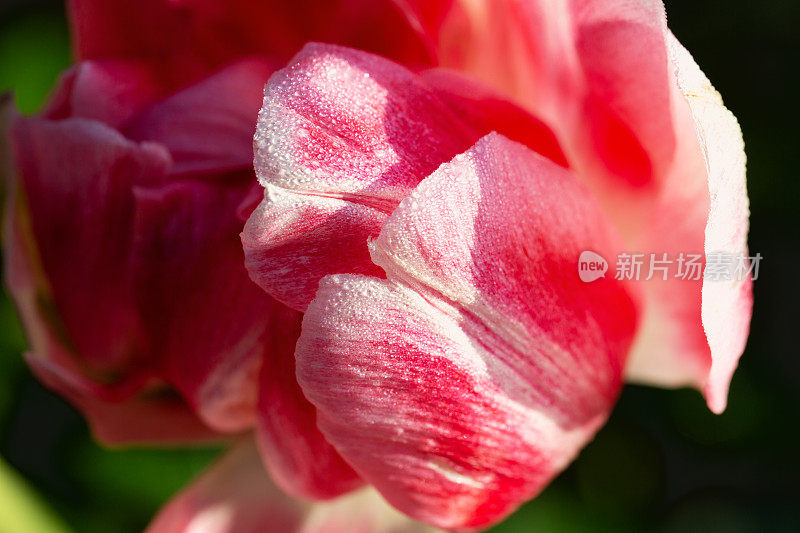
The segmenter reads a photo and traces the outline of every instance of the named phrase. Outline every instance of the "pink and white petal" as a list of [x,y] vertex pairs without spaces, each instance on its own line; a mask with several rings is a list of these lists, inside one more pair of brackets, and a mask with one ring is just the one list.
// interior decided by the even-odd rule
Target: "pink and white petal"
[[[660,276],[643,284],[645,303],[641,329],[634,346],[626,373],[629,381],[667,387],[692,386],[701,387],[710,367],[711,360],[708,343],[702,324],[701,309],[702,272],[698,272],[697,279],[681,279],[673,275],[665,281]],[[658,258],[666,252],[668,258],[700,258],[702,270],[704,263],[704,230],[708,217],[709,195],[704,162],[697,141],[694,124],[683,96],[679,94],[676,86],[673,107],[679,132],[676,148],[676,161],[659,194],[652,202],[649,215],[639,227],[639,233],[630,245],[631,249],[655,253]]]
[[372,249],[373,259],[385,269],[389,280],[347,275],[326,277],[307,312],[297,349],[298,379],[307,397],[317,407],[319,428],[355,470],[403,513],[439,527],[470,530],[490,526],[538,493],[571,460],[605,420],[620,390],[622,369],[637,321],[633,297],[622,283],[604,278],[588,285],[579,280],[576,259],[585,248],[608,254],[616,251],[619,243],[590,192],[562,167],[499,135],[489,135],[425,179],[387,221]]
[[335,195],[391,211],[399,200],[440,164],[470,146],[479,134],[459,119],[421,79],[408,69],[387,59],[358,50],[329,45],[312,43],[305,46],[285,68],[275,73],[266,88],[254,143],[256,172],[261,183],[307,192]]
[[608,212],[624,233],[630,220],[636,221],[647,214],[646,205],[658,189],[673,153],[675,136],[669,111],[670,71],[663,34],[666,27],[663,4],[656,0],[638,2],[586,0],[531,1],[501,0],[494,2],[424,2],[417,0],[396,0],[435,50],[440,66],[460,71],[482,81],[553,126],[570,163],[595,190],[609,207]]
[[276,73],[267,85],[254,143],[256,175],[266,190],[265,199],[249,220],[243,236],[248,268],[253,279],[271,295],[296,309],[303,310],[312,299],[321,276],[338,272],[376,272],[367,255],[366,238],[376,236],[385,217],[421,180],[443,162],[467,148],[479,136],[466,125],[414,73],[386,59],[360,51],[327,45],[307,44],[288,67]]
[[563,158],[554,135],[544,123],[516,106],[502,100],[490,90],[462,76],[438,71],[427,71],[421,76],[390,60],[361,51],[336,46],[311,43],[300,52],[285,69],[276,72],[267,85],[254,144],[256,172],[262,185],[274,185],[302,192],[332,195],[391,210],[424,178],[441,164],[466,149],[484,135],[494,130],[512,137],[524,136],[522,129],[534,130],[523,140],[531,148],[563,163]]
[[[523,329],[531,330],[546,324],[549,336],[558,335],[557,344],[575,346],[580,337],[591,337],[586,329],[579,334],[573,328],[583,319],[551,316],[547,306],[530,306],[530,296],[549,298],[556,289],[572,300],[587,298],[578,307],[595,309],[595,334],[613,344],[621,340],[626,344],[635,315],[628,293],[616,280],[605,280],[586,285],[576,276],[577,259],[581,252],[599,246],[601,255],[619,251],[623,245],[593,195],[573,174],[525,147],[498,134],[488,134],[467,151],[438,169],[388,219],[371,247],[372,260],[383,268],[389,278],[427,287],[479,315],[487,308],[515,318]],[[618,305],[600,306],[601,293]]]
[[351,491],[365,484],[325,439],[316,425],[316,409],[304,396],[296,379],[294,350],[300,331],[302,316],[299,312],[288,309],[272,314],[261,372],[258,403],[257,439],[265,464],[273,479],[287,493],[299,498],[314,499],[329,499]]
[[254,442],[246,440],[238,444],[215,465],[172,499],[159,513],[147,529],[147,533],[259,533],[269,531],[293,532],[299,530],[307,504],[288,497],[270,482],[269,477],[261,466],[259,454]]
[[120,129],[162,95],[163,89],[157,79],[155,72],[144,64],[130,61],[84,61],[74,66],[62,75],[54,92],[42,113],[43,117],[54,120],[72,117],[77,117],[100,121],[114,129]]
[[[12,180],[14,191],[8,198],[15,203],[9,215],[18,219],[21,233],[19,249],[9,246],[7,253],[13,262],[15,254],[24,254],[32,264],[47,298],[38,298],[34,312],[60,324],[58,331],[61,341],[81,357],[84,365],[94,373],[111,374],[141,360],[141,355],[148,342],[135,305],[129,262],[133,224],[132,185],[160,183],[164,180],[170,164],[169,154],[160,146],[149,143],[133,143],[99,122],[73,118],[55,122],[37,119],[19,119],[13,124],[10,135],[16,167]],[[8,280],[11,293],[20,304],[14,280]],[[28,324],[35,322],[37,317],[28,317]]]
[[[564,0],[553,3],[506,1],[488,3],[452,2],[444,3],[397,0],[440,59],[438,64],[468,73],[487,82],[554,125],[572,167],[591,185],[632,250],[669,254],[746,253],[747,209],[741,136],[737,123],[691,58],[667,30],[662,2],[651,0],[641,2],[580,0]],[[646,311],[629,375],[645,382],[673,386],[691,384],[704,389],[713,411],[722,410],[729,380],[747,338],[752,302],[750,283],[669,282],[648,284]]]
[[267,85],[254,144],[256,173],[266,190],[265,199],[248,224],[243,237],[251,277],[268,293],[300,311],[307,306],[322,275],[340,272],[369,273],[375,270],[363,251],[367,237],[375,237],[383,219],[426,175],[494,129],[505,131],[564,164],[564,157],[550,129],[534,117],[499,98],[486,89],[459,76],[431,72],[422,77],[389,60],[360,51],[327,45],[308,44],[287,68],[277,72]]
[[257,448],[252,441],[244,441],[238,444],[207,472],[171,500],[148,527],[147,533],[260,533],[269,532],[292,533],[433,533],[432,529],[403,517],[384,502],[374,490],[366,489],[330,502],[312,504],[289,497],[272,484],[260,465]]
[[[737,255],[748,256],[747,238],[749,223],[749,205],[746,186],[746,160],[741,130],[734,115],[723,106],[721,98],[682,47],[675,53],[681,87],[688,99],[705,157],[710,197],[710,208],[705,231],[705,254],[723,251]],[[747,278],[729,283],[716,283],[704,281],[702,291],[702,318],[712,357],[710,373],[704,384],[704,393],[711,409],[719,413],[725,409],[730,381],[746,344],[752,312],[752,279]]]
[[275,67],[267,60],[253,58],[239,61],[230,65],[211,76],[173,95],[152,107],[125,130],[126,135],[133,140],[158,142],[169,150],[174,160],[173,174],[216,172],[246,168],[252,165],[252,139],[254,131],[253,120],[257,115],[264,85]]
[[[483,528],[501,520],[523,502],[534,497],[568,463],[604,420],[605,400],[599,400],[597,416],[572,423],[550,413],[550,406],[524,398],[538,385],[498,359],[498,352],[512,352],[481,323],[437,300],[432,303],[408,288],[378,279],[339,274],[323,279],[318,296],[307,312],[298,352],[298,377],[306,395],[318,408],[318,426],[350,464],[396,508],[412,517],[445,529],[470,530]],[[539,387],[560,391],[560,384],[543,374]]]
[[329,502],[314,504],[310,509],[301,528],[301,533],[435,533],[440,531],[422,523],[412,520],[397,511],[384,501],[378,492],[371,488],[367,488]]
[[304,310],[315,296],[320,278],[332,272],[347,272],[380,275],[381,270],[371,262],[367,246],[368,239],[377,235],[387,215],[383,212],[368,206],[332,197],[299,194],[287,189],[268,185],[265,190],[264,199],[250,217],[241,236],[245,255],[245,264],[253,280],[273,297],[295,309]]
[[241,223],[237,215],[237,209],[248,185],[231,186],[197,181],[175,181],[162,187],[138,187],[134,189],[135,207],[134,239],[132,245],[132,266],[136,276],[138,304],[152,338],[153,349],[167,379],[177,387],[207,424],[219,431],[234,432],[251,427],[255,420],[259,368],[261,364],[264,338],[271,315],[282,307],[251,282],[242,263],[242,252],[237,233]]
[[[675,167],[653,216],[652,226],[644,238],[651,238],[649,245],[670,248],[663,251],[694,253],[705,256],[718,252],[747,257],[748,208],[745,175],[745,157],[741,131],[735,118],[724,106],[720,97],[680,43],[669,34],[670,54],[676,73],[675,122],[681,127]],[[664,286],[648,298],[652,302],[644,324],[652,324],[637,342],[629,375],[634,380],[669,386],[693,385],[702,389],[713,412],[724,411],[730,380],[745,346],[752,309],[752,279],[737,281],[718,281],[706,280],[673,282],[673,291]],[[667,338],[655,338],[659,330],[670,333]],[[663,320],[660,328],[656,327],[659,318]],[[677,339],[681,339],[677,348],[673,348]]]
[[553,102],[558,99],[569,100],[575,95],[575,86],[580,82],[578,58],[573,45],[575,32],[571,2],[567,0],[550,1],[536,0],[524,2],[517,0],[501,0],[493,2],[395,0],[428,45],[439,66],[460,71],[483,81],[510,97],[515,98],[527,105],[536,104],[537,108],[553,107]]

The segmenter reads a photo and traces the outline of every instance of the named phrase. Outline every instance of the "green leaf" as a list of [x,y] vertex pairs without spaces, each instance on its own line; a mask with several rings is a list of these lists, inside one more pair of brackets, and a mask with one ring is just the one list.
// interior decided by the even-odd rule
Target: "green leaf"
[[58,515],[28,486],[21,476],[0,458],[0,533],[67,533],[71,531],[62,521]]

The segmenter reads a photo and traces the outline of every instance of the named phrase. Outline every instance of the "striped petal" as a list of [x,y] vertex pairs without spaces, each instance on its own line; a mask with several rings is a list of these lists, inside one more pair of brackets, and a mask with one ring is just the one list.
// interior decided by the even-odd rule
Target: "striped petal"
[[355,50],[327,45],[308,44],[287,68],[277,72],[267,85],[255,140],[255,168],[265,192],[264,200],[248,222],[242,238],[250,276],[271,295],[290,306],[302,311],[312,298],[323,275],[346,272],[380,275],[368,257],[365,244],[368,238],[376,236],[384,220],[423,178],[494,129],[527,145],[564,166],[566,161],[551,130],[538,119],[500,98],[481,85],[457,75],[434,70],[418,75],[388,59]]
[[540,491],[572,459],[607,417],[619,391],[626,354],[636,328],[636,309],[632,295],[621,283],[609,278],[583,284],[577,273],[577,258],[583,249],[612,254],[619,243],[592,195],[569,172],[519,144],[493,133],[428,176],[388,219],[372,247],[372,257],[389,279],[348,275],[326,277],[307,312],[297,350],[298,378],[305,394],[318,409],[318,426],[354,469],[402,512],[438,527],[475,530],[497,522]]

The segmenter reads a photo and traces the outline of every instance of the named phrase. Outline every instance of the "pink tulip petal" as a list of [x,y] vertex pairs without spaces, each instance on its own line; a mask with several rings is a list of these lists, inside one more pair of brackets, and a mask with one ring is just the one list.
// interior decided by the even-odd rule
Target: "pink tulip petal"
[[[710,206],[705,232],[704,251],[708,254],[721,251],[748,256],[747,240],[749,212],[746,184],[746,160],[741,130],[735,117],[724,106],[720,97],[683,47],[672,37],[670,43],[681,89],[688,100],[702,148],[708,179]],[[712,358],[710,372],[704,383],[704,392],[711,410],[718,413],[725,409],[730,381],[746,343],[752,311],[752,279],[748,278],[730,283],[718,283],[704,281],[702,289],[702,319]]]
[[[605,2],[595,0],[574,2],[576,32],[575,48],[578,55],[587,93],[583,110],[591,125],[587,142],[592,144],[583,148],[582,152],[591,153],[591,146],[612,176],[632,188],[647,187],[660,181],[664,167],[670,163],[674,150],[675,138],[670,110],[670,75],[666,48],[663,37],[666,24],[663,3],[657,0],[634,2]],[[571,132],[577,136],[586,129],[583,124],[576,124],[578,131]]]
[[573,6],[576,2],[569,0],[546,1],[542,0],[498,0],[491,2],[471,2],[464,0],[435,1],[421,0],[395,0],[432,51],[440,66],[462,72],[481,80],[524,105],[551,112],[562,102],[575,103],[581,81],[579,59],[574,49],[576,34]]
[[[18,119],[11,131],[17,171],[10,196],[9,225],[18,236],[9,240],[7,281],[21,311],[34,352],[29,359],[46,381],[86,412],[89,418],[103,418],[94,424],[101,438],[118,440],[128,435],[137,440],[172,439],[180,426],[174,413],[188,411],[169,386],[172,398],[151,392],[154,380],[161,391],[166,383],[173,385],[207,424],[219,431],[236,432],[253,426],[262,353],[261,343],[272,311],[280,306],[251,282],[242,264],[242,253],[237,233],[242,224],[239,209],[249,187],[249,172],[227,176],[228,184],[174,180],[166,183],[172,159],[163,147],[152,143],[133,143],[101,123],[73,117],[58,121]],[[150,419],[139,415],[148,406],[164,405],[164,418]],[[146,411],[150,417],[158,412],[155,408]],[[193,428],[185,438],[199,433]],[[159,423],[172,427],[159,430]]]
[[294,345],[299,334],[300,315],[275,302],[250,280],[242,264],[242,252],[236,231],[242,225],[236,209],[248,184],[236,186],[194,181],[176,181],[159,188],[136,188],[135,265],[140,292],[140,304],[160,360],[164,360],[165,376],[175,385],[208,425],[221,432],[242,431],[256,424],[266,463],[277,482],[289,492],[303,497],[328,498],[351,490],[362,483],[321,435],[315,424],[315,410],[302,395],[294,375]]
[[274,312],[270,323],[269,342],[265,347],[266,356],[262,365],[258,400],[259,416],[257,426],[257,436],[263,459],[273,479],[286,492],[300,498],[326,499],[341,495],[364,484],[321,434],[316,424],[316,409],[304,396],[296,380],[294,350],[300,331],[302,314],[285,308],[285,312]]
[[258,113],[263,87],[274,67],[267,60],[251,59],[237,62],[194,85],[183,90],[155,105],[124,131],[132,140],[157,142],[168,148],[174,160],[173,174],[222,172],[233,169],[251,168],[252,164],[252,139],[254,131],[253,122]]
[[546,121],[555,129],[571,164],[611,208],[608,213],[626,235],[632,211],[640,217],[648,213],[643,204],[652,198],[672,157],[675,142],[670,113],[669,68],[663,33],[666,26],[662,2],[654,0],[636,2],[588,0],[529,1],[503,0],[492,2],[429,2],[421,0],[395,0],[435,52],[441,66],[466,73],[484,82]]
[[384,219],[419,182],[439,166],[477,141],[482,135],[497,129],[565,165],[564,157],[551,131],[536,118],[500,99],[486,89],[453,74],[431,71],[421,77],[386,59],[360,51],[327,45],[309,44],[287,68],[277,72],[267,85],[255,140],[255,165],[259,180],[266,189],[265,199],[248,222],[242,237],[247,266],[253,279],[267,292],[288,305],[303,311],[313,297],[322,276],[339,272],[377,274],[374,266],[367,258],[365,242],[376,235]]
[[[681,131],[675,165],[649,226],[642,236],[643,245],[675,254],[682,252],[707,255],[718,252],[747,256],[748,207],[745,176],[745,158],[741,131],[735,118],[724,106],[720,97],[680,43],[670,34],[668,40],[677,78],[675,89],[675,122]],[[693,385],[703,390],[711,410],[718,413],[724,411],[730,380],[746,342],[752,310],[752,280],[748,278],[737,281],[677,281],[648,286],[649,309],[645,317],[645,332],[640,336],[632,357],[629,378],[646,383],[669,386]]]
[[75,41],[75,55],[79,60],[126,58],[147,62],[159,70],[161,79],[176,88],[206,76],[232,61],[245,56],[258,55],[286,62],[306,42],[313,40],[344,44],[377,52],[410,64],[423,64],[429,61],[428,53],[401,13],[391,2],[368,0],[306,0],[301,3],[267,0],[255,2],[250,0],[233,0],[226,2],[214,0],[124,0],[109,2],[102,0],[71,0],[68,5]]
[[177,442],[207,440],[217,437],[195,415],[181,399],[146,371],[134,368],[131,372],[116,376],[113,383],[102,380],[102,376],[86,368],[75,353],[69,351],[72,344],[55,309],[50,287],[46,280],[33,239],[30,214],[23,201],[25,196],[19,189],[19,183],[12,179],[8,192],[4,225],[4,269],[6,280],[25,325],[32,352],[26,354],[26,359],[33,372],[45,385],[61,394],[86,416],[93,434],[99,440],[107,444],[159,442]]
[[[595,190],[632,252],[687,254],[722,252],[746,255],[747,209],[743,148],[738,124],[688,54],[667,31],[663,3],[653,0],[640,1],[560,0],[556,2],[505,0],[484,3],[396,0],[414,26],[422,35],[442,66],[468,73],[486,82],[553,125],[573,168]],[[727,387],[747,338],[752,304],[751,283],[712,283],[673,281],[648,283],[643,329],[631,359],[630,377],[636,381],[669,386],[692,385],[703,389],[713,411],[723,410]]]
[[84,364],[94,372],[108,374],[141,361],[140,354],[148,342],[135,306],[135,294],[128,266],[134,204],[130,189],[133,184],[155,184],[163,181],[170,163],[169,153],[157,145],[132,143],[113,130],[97,122],[74,118],[56,122],[34,119],[17,120],[10,131],[16,166],[16,214],[26,233],[21,250],[9,249],[8,254],[27,254],[37,270],[46,290],[38,297],[34,313],[63,322],[59,333],[70,350],[80,354]]
[[62,74],[57,87],[43,112],[44,117],[55,120],[71,117],[78,117],[100,121],[114,129],[121,128],[162,95],[163,91],[152,69],[141,63],[121,61],[86,61],[78,64]]
[[245,264],[254,280],[271,295],[294,309],[305,309],[316,292],[320,278],[332,272],[350,272],[381,276],[381,270],[371,262],[366,244],[369,238],[378,234],[387,214],[371,207],[336,198],[297,194],[282,188],[268,186],[265,198],[246,223],[242,238],[245,254]]
[[192,181],[175,181],[162,187],[136,187],[133,192],[135,200],[135,216],[132,263],[138,289],[137,300],[152,340],[153,350],[163,364],[165,375],[187,398],[206,422],[219,431],[240,431],[253,425],[264,336],[272,312],[281,307],[250,281],[242,264],[242,254],[236,230],[242,225],[235,211],[247,187],[246,182],[238,186]]
[[425,522],[446,528],[475,529],[494,524],[541,490],[570,461],[604,421],[618,394],[625,357],[635,330],[636,309],[627,288],[610,277],[586,285],[576,275],[580,251],[615,252],[619,244],[594,198],[570,173],[520,145],[493,133],[425,179],[388,219],[372,248],[373,260],[387,272],[388,280],[348,275],[326,277],[307,312],[297,350],[298,378],[305,394],[318,409],[318,426],[355,470],[400,510]]
[[511,139],[526,145],[562,166],[567,167],[568,163],[555,135],[549,126],[534,116],[526,112],[486,86],[457,72],[443,69],[429,69],[419,74],[428,86],[435,90],[460,119],[471,125],[473,129],[484,132],[496,131]]
[[286,68],[276,72],[267,85],[255,140],[255,162],[260,182],[300,191],[339,196],[391,210],[426,175],[436,168],[444,158],[463,150],[477,133],[450,110],[445,102],[413,72],[385,58],[354,49],[313,43],[305,46]]
[[197,532],[220,533],[257,533],[271,531],[289,532],[298,530],[307,504],[293,500],[285,495],[271,483],[268,476],[261,466],[257,448],[252,442],[245,441],[237,446],[208,471],[172,499],[160,512],[147,529],[147,533],[192,533]]
[[432,529],[403,517],[384,502],[374,490],[366,489],[330,502],[310,504],[287,496],[271,483],[267,475],[260,466],[258,452],[253,443],[245,441],[235,447],[207,472],[176,496],[161,511],[147,529],[147,533],[265,533],[433,533]]

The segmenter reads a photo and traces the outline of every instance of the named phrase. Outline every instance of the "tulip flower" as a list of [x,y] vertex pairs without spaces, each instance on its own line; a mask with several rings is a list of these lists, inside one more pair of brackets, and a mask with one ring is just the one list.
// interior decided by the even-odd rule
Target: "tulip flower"
[[106,2],[75,0],[68,4],[77,60],[38,116],[14,118],[9,131],[12,160],[5,214],[5,276],[31,342],[27,362],[41,380],[81,409],[98,439],[110,443],[235,440],[230,456],[174,499],[151,524],[151,531],[365,531],[481,530],[498,522],[547,486],[604,424],[625,381],[701,388],[712,411],[724,411],[730,380],[746,341],[752,305],[751,280],[631,280],[608,273],[588,283],[577,276],[578,259],[585,250],[607,260],[627,251],[697,255],[704,264],[714,252],[747,255],[747,202],[743,145],[737,122],[688,53],[668,30],[662,2],[613,0],[383,1]]
[[713,412],[724,410],[729,382],[746,340],[752,302],[750,280],[652,280],[638,284],[605,278],[587,285],[576,274],[577,259],[585,249],[612,258],[622,250],[709,254],[719,251],[746,256],[747,211],[743,146],[738,125],[685,50],[667,30],[661,3],[565,2],[563,11],[530,3],[501,2],[478,5],[481,18],[458,2],[428,27],[421,7],[407,6],[448,69],[411,70],[385,57],[321,43],[308,45],[266,87],[255,140],[255,167],[265,195],[242,232],[247,265],[254,280],[276,299],[306,313],[296,354],[299,385],[317,410],[319,428],[348,464],[396,507],[415,518],[447,529],[474,530],[494,524],[542,489],[585,445],[608,416],[624,379],[671,386],[691,384],[702,389]]

